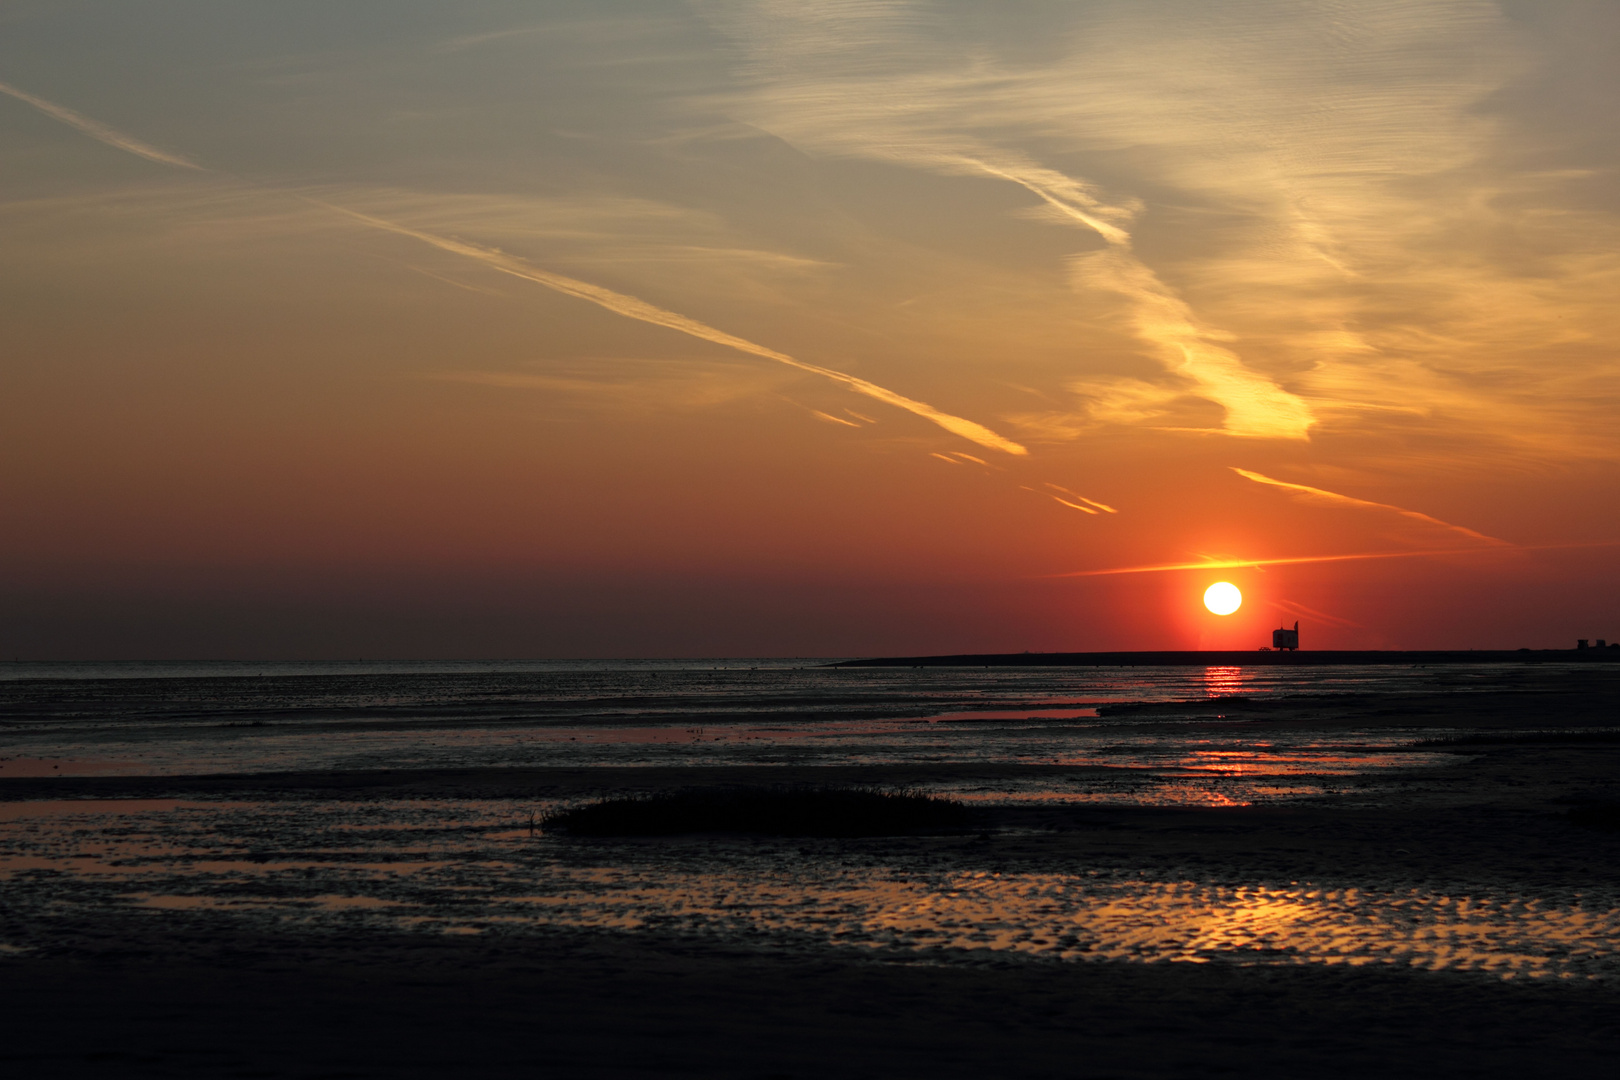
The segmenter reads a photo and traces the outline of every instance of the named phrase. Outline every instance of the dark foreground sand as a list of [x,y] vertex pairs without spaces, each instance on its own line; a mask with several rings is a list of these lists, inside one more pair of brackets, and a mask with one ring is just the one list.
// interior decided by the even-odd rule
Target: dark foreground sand
[[[0,938],[31,943],[30,950],[0,959],[0,1066],[8,1076],[554,1076],[881,1077],[1480,1076],[1609,1075],[1620,1047],[1620,987],[1612,978],[1502,981],[1484,972],[1414,970],[1393,965],[1071,962],[988,952],[962,957],[595,930],[542,929],[502,936],[275,930],[216,911],[132,911],[120,907],[93,917],[0,913]],[[1594,729],[1620,725],[1620,697],[1606,680],[1532,694],[1252,706],[1253,725],[1448,724],[1484,737],[1446,768],[1399,771],[1362,784],[1335,800],[1288,806],[1227,809],[1016,807],[985,811],[977,833],[948,839],[847,841],[877,862],[922,844],[955,869],[1034,872],[1088,865],[1237,882],[1319,878],[1378,883],[1427,880],[1524,895],[1611,894],[1620,887],[1620,834],[1570,820],[1570,810],[1620,800],[1620,744]],[[532,770],[2,781],[0,798],[155,797],[390,800],[588,795],[713,780],[814,780],[909,784],[986,766],[887,770]],[[751,845],[734,837],[597,845],[571,840],[580,860],[634,859],[651,845]]]
[[1513,985],[1448,974],[1365,969],[995,962],[977,968],[909,966],[837,956],[810,958],[695,946],[690,942],[604,935],[535,936],[513,944],[453,938],[318,942],[249,938],[191,922],[184,940],[171,941],[140,926],[96,959],[11,962],[4,977],[5,1067],[11,1076],[556,1076],[871,1077],[1472,1076],[1606,1075],[1613,1066],[1617,996],[1607,988]]

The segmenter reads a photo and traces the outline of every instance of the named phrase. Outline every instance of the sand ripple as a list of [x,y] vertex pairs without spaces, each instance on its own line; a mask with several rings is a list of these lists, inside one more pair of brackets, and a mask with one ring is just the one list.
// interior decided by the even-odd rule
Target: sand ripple
[[[441,802],[385,805],[148,802],[12,803],[0,830],[0,901],[15,918],[13,927],[92,925],[112,905],[182,912],[204,909],[298,926],[508,934],[559,926],[683,934],[786,948],[860,948],[947,962],[1017,956],[1063,961],[1390,965],[1542,980],[1620,979],[1620,897],[1610,888],[1519,893],[1501,882],[1469,885],[1351,881],[1164,880],[1140,871],[997,873],[966,869],[948,849],[925,845],[873,848],[785,843],[639,845],[588,851],[510,827],[520,809],[507,803]],[[30,946],[26,931],[2,946]]]
[[1611,898],[1570,895],[1559,902],[1508,896],[1451,896],[1413,889],[1398,893],[1352,888],[1237,886],[1094,876],[972,873],[931,881],[890,869],[811,880],[799,875],[763,879],[707,875],[638,876],[618,870],[569,874],[573,887],[505,904],[504,917],[590,926],[649,927],[731,933],[767,931],[809,934],[833,944],[909,950],[983,950],[1091,960],[1357,964],[1390,963],[1426,969],[1487,971],[1505,978],[1593,978],[1620,975],[1620,909]]

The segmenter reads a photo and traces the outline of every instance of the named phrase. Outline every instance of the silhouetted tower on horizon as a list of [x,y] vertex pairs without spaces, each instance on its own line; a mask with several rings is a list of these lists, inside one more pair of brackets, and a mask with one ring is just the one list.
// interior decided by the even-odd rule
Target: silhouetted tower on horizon
[[1273,648],[1277,650],[1292,650],[1296,651],[1299,647],[1299,624],[1297,620],[1292,629],[1282,628],[1275,629],[1272,634]]

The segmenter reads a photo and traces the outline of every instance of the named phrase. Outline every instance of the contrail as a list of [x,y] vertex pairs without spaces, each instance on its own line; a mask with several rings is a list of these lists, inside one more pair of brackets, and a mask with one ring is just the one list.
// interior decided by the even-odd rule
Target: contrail
[[[535,267],[521,259],[490,248],[432,234],[315,199],[299,197],[309,203],[375,228],[415,239],[447,252],[473,259],[499,271],[594,304],[629,318],[661,326],[829,379],[856,392],[927,419],[947,431],[985,447],[1014,455],[1027,455],[1028,449],[973,421],[951,415],[860,378],[800,360],[627,295]],[[192,161],[154,148],[75,112],[0,82],[0,90],[104,143],[159,163],[192,170],[207,171]]]
[[1086,497],[1055,483],[1045,482],[1045,486],[1061,492],[1097,510],[1111,514],[1118,513],[1117,509],[1095,500]]
[[202,171],[202,167],[182,157],[165,152],[119,132],[72,110],[37,97],[0,81],[0,92],[24,102],[44,113],[106,144],[158,163],[181,168]]
[[1095,570],[1077,571],[1054,574],[1049,577],[1081,577],[1191,570],[1209,570],[1333,562],[1477,554],[1489,549],[1475,548],[1385,553],[1365,553],[1319,556],[1308,556],[1266,559],[1240,559],[1214,560]]
[[859,428],[861,425],[855,422],[831,415],[821,411],[812,409],[810,411],[813,416],[825,422],[855,428]]
[[1382,504],[1339,494],[1314,487],[1277,480],[1255,472],[1231,466],[1233,472],[1253,482],[1282,488],[1314,500],[1332,504],[1390,511],[1409,518],[1444,528],[1472,538],[1498,545],[1512,545],[1509,541],[1494,538],[1462,526],[1452,524],[1422,513],[1387,504]]
[[1051,482],[1045,482],[1045,486],[1063,493],[1063,495],[1054,494],[1050,491],[1042,491],[1026,485],[1020,485],[1020,489],[1049,498],[1062,505],[1093,516],[1103,512],[1117,514],[1118,510],[1108,505],[1075,493],[1071,490]]
[[1620,542],[1526,545],[1512,545],[1502,541],[1503,547],[1480,547],[1400,552],[1364,553],[1260,559],[1226,559],[1065,572],[1045,576],[1051,578],[1062,578],[1195,570],[1213,570],[1333,562],[1464,555],[1497,554],[1539,551],[1618,547]]
[[533,266],[524,260],[490,248],[420,230],[315,199],[306,201],[380,230],[415,239],[444,251],[479,261],[493,269],[594,304],[625,317],[675,330],[693,337],[776,362],[835,381],[856,392],[927,419],[943,429],[985,447],[1014,455],[1027,455],[1026,448],[973,421],[951,415],[860,378],[800,360],[720,330],[686,316],[656,306],[638,298]]
[[1088,506],[1075,502],[1070,501],[1059,496],[1052,495],[1048,496],[1060,504],[1094,516],[1098,515],[1099,511]]

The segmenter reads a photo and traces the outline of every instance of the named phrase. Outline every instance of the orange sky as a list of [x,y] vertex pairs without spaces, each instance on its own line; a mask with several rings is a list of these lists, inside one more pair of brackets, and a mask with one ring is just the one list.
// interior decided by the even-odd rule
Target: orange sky
[[[452,4],[43,3],[0,11],[0,657],[840,655],[981,650],[1254,647],[1299,618],[1307,647],[1568,647],[1579,636],[1620,639],[1618,450],[1620,12],[1610,3],[1083,3],[1025,6],[914,3]],[[1217,578],[1239,583],[1248,602],[1225,620],[1204,612],[1198,597]],[[1108,574],[1095,571],[1249,560],[1271,565]]]

